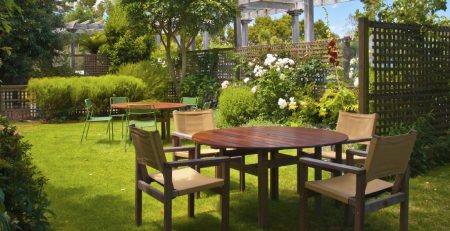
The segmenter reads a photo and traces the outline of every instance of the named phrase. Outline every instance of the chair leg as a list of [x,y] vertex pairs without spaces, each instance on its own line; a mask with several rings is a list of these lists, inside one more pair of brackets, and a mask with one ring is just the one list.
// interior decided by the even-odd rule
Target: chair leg
[[220,198],[221,202],[221,214],[222,218],[221,223],[221,230],[224,231],[228,231],[229,229],[229,207],[230,209],[229,202],[229,187],[230,189],[229,182],[229,167],[228,163],[222,168],[224,179],[224,184],[222,188],[222,193]]
[[81,145],[82,142],[85,134],[87,123],[87,122],[85,122],[85,123],[82,134],[80,142]]
[[188,194],[188,216],[192,218],[194,217],[195,211],[195,193],[190,193],[192,194]]
[[307,181],[308,175],[308,168],[307,166],[303,164],[299,164],[298,167],[298,176],[297,180],[298,180],[297,186],[298,184],[298,188],[297,190],[299,194],[299,231],[306,231],[307,229],[307,205],[308,199],[307,190],[305,187],[305,182]]
[[241,192],[245,191],[245,155],[242,155],[240,161],[241,168],[240,171],[240,190]]
[[167,198],[165,195],[164,208],[164,231],[172,231],[172,198]]
[[357,202],[357,204],[355,207],[354,230],[357,231],[362,231],[364,227],[364,202]]
[[405,201],[400,203],[400,231],[407,231],[408,229],[408,215],[409,201],[408,196]]
[[136,223],[139,227],[142,223],[142,192],[136,185],[135,200],[135,215]]
[[87,127],[87,129],[85,135],[85,141],[87,138],[90,126],[90,122],[88,122]]

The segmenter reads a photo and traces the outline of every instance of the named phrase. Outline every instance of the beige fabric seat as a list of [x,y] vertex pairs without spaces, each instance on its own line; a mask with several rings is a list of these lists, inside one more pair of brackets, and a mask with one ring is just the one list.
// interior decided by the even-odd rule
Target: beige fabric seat
[[[305,182],[305,188],[315,191],[332,198],[348,204],[350,198],[354,198],[356,193],[356,174],[348,173],[342,176],[336,177],[321,181]],[[367,183],[365,191],[365,195],[369,195],[392,188],[393,184],[389,182],[382,180],[376,179]]]
[[[365,213],[373,212],[400,202],[400,230],[404,231],[408,229],[408,204],[409,197],[408,193],[409,181],[408,163],[414,146],[417,134],[413,130],[409,134],[387,137],[375,137],[371,139],[369,146],[368,154],[363,168],[358,168],[353,166],[335,163],[309,158],[300,158],[300,172],[299,183],[300,203],[299,230],[302,231],[306,230],[308,220],[306,217],[308,196],[317,193],[330,197],[346,204],[346,215],[351,205],[355,208],[354,230],[363,230]],[[342,171],[346,173],[345,175],[331,178],[331,179],[308,182],[308,167],[312,167],[324,169],[332,171]],[[379,195],[384,192],[390,192],[391,196],[379,197],[373,200],[365,200]],[[391,183],[379,178],[395,176],[395,182]]]
[[[194,152],[196,147],[176,147],[164,149],[158,131],[146,131],[130,125],[130,134],[135,147],[136,159],[136,177],[135,212],[137,226],[142,223],[142,191],[164,203],[164,231],[172,230],[172,201],[175,197],[188,194],[188,214],[190,218],[194,216],[195,193],[201,190],[212,189],[221,195],[221,201],[222,219],[221,230],[229,230],[229,157],[220,157],[194,160],[167,162],[165,152],[181,151]],[[202,175],[191,167],[198,166],[217,166],[221,165],[223,169],[223,178],[215,178]],[[160,172],[152,174],[148,174],[147,167],[148,166]],[[163,186],[164,190],[162,191],[152,185],[152,183],[157,183]]]
[[[177,191],[177,195],[183,195],[211,188],[221,187],[224,183],[223,179],[215,178],[202,175],[193,169],[189,167],[183,168],[176,169],[172,171],[172,181],[174,189]],[[149,176],[159,183],[164,185],[164,178],[162,173],[154,173]]]
[[[322,158],[331,159],[336,159],[336,153],[335,151],[327,150],[323,150],[322,153]],[[364,162],[366,159],[366,157],[358,156],[353,156],[353,161],[356,163],[364,163]],[[347,157],[346,153],[342,153],[342,160],[346,160],[347,158]],[[313,154],[312,152],[311,155]]]

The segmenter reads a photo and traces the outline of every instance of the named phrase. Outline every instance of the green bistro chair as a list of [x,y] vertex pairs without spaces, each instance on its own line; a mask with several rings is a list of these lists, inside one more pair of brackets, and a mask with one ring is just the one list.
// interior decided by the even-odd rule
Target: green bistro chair
[[87,137],[91,122],[108,122],[107,130],[106,132],[108,135],[109,142],[111,142],[111,140],[113,132],[113,127],[112,118],[111,116],[103,117],[98,117],[94,116],[94,105],[90,99],[85,99],[85,109],[87,114],[86,115],[85,123],[80,143],[82,143],[83,139],[87,139]]
[[191,110],[193,109],[197,109],[198,103],[198,98],[196,97],[182,97],[181,102],[182,103],[188,106]]
[[211,101],[207,101],[209,102],[205,102],[203,105],[202,110],[207,110],[211,108]]
[[[126,131],[128,135],[128,128],[130,125],[134,125],[134,127],[142,129],[149,128],[152,130],[158,130],[157,127],[156,113],[157,113],[153,106],[145,106],[137,104],[128,104],[128,108],[126,118],[127,129]],[[125,152],[127,149],[127,147],[130,140],[128,138],[125,143]]]
[[[122,139],[124,135],[124,120],[126,120],[126,116],[127,116],[126,112],[124,113],[113,114],[114,108],[112,108],[112,104],[121,103],[128,103],[129,101],[128,97],[110,97],[110,115],[114,120],[114,117],[119,117],[121,118],[122,134]],[[123,110],[121,109],[116,109],[119,110]],[[114,137],[111,138],[114,139]]]

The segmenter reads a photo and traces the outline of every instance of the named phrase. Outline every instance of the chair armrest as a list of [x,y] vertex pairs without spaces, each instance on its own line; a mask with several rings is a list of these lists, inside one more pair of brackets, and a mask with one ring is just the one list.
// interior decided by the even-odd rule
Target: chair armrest
[[186,151],[195,151],[195,147],[193,146],[179,146],[177,147],[170,147],[164,148],[164,152],[169,152]]
[[192,134],[189,134],[177,132],[173,132],[172,135],[173,136],[183,139],[185,139],[192,140]]
[[346,155],[354,155],[363,157],[367,157],[368,153],[368,152],[364,150],[359,150],[350,149],[346,150]]
[[216,166],[223,163],[231,161],[229,157],[216,157],[212,158],[206,158],[190,160],[177,161],[169,162],[164,163],[164,167],[171,168],[185,166],[193,167],[198,166],[204,166],[202,167],[209,166]]
[[366,138],[350,139],[342,143],[343,144],[348,144],[355,143],[364,142],[371,141],[372,139],[372,137],[366,137]]
[[363,174],[365,173],[365,169],[355,167],[343,164],[341,164],[314,159],[312,158],[303,157],[299,159],[300,163],[306,164],[307,166],[323,168],[323,169],[339,171],[353,173],[358,175]]

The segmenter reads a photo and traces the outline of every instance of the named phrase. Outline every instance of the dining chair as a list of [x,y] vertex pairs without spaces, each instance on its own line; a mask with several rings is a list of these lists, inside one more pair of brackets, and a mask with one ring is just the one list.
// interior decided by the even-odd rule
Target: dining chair
[[[343,144],[358,144],[364,146],[366,150],[358,150],[350,148],[346,150],[346,152],[342,154],[342,162],[345,162],[350,165],[354,163],[364,163],[367,155],[367,151],[369,148],[369,144],[371,139],[375,134],[376,128],[376,124],[378,117],[377,113],[369,114],[362,114],[352,113],[340,111],[339,114],[336,129],[335,131],[346,134],[350,138]],[[324,158],[332,160],[336,160],[336,153],[333,146],[330,150],[322,150],[322,158]],[[315,153],[303,152],[306,154],[312,155]]]
[[[181,145],[181,140],[185,139],[188,140],[192,140],[192,135],[198,132],[209,130],[216,129],[214,119],[213,112],[210,108],[209,110],[195,111],[174,111],[173,114],[175,131],[172,134],[172,143],[174,147]],[[186,151],[173,152],[173,160],[184,159],[199,159],[205,157],[215,156],[219,154],[221,150],[212,148],[202,149],[200,144],[196,144],[196,148],[200,150],[199,155],[200,156],[196,156],[198,152],[190,153]],[[241,171],[240,177],[241,187],[242,191],[245,187],[245,176],[243,171]],[[200,172],[200,167],[195,169]],[[226,149],[230,151],[234,149]],[[244,184],[244,187],[241,185]]]
[[[121,121],[122,130],[121,128],[122,136],[123,139],[124,135],[124,119],[126,122],[126,118],[127,114],[126,111],[121,113],[113,113],[115,109],[111,106],[114,104],[119,103],[128,103],[129,101],[128,97],[110,97],[110,114],[109,114],[114,120],[114,117],[118,117],[122,120]],[[121,109],[117,109],[115,110],[119,110]],[[113,137],[112,137],[113,139],[115,138]]]
[[[303,231],[307,229],[307,200],[309,195],[318,194],[324,195],[346,204],[346,218],[350,207],[354,207],[354,230],[361,231],[364,227],[364,220],[365,214],[399,203],[400,203],[400,230],[404,231],[408,230],[408,209],[409,197],[408,193],[409,181],[409,173],[408,164],[415,142],[417,134],[413,129],[408,134],[386,137],[373,137],[370,142],[367,158],[362,168],[304,157],[299,159],[300,167],[299,190],[300,198],[299,230]],[[308,167],[315,167],[335,171],[341,171],[346,174],[324,180],[308,181]],[[395,176],[395,182],[391,182],[380,179]],[[383,192],[389,192],[391,195],[383,196]]]
[[193,109],[197,109],[198,103],[198,97],[182,97],[180,102],[184,104],[188,106],[186,107],[192,110]]
[[205,101],[202,107],[202,110],[207,110],[211,108],[211,101],[207,101],[206,103]]
[[[152,105],[148,105],[144,106],[139,104],[128,104],[127,114],[126,117],[126,121],[127,127],[131,125],[133,125],[138,128],[144,129],[145,128],[149,128],[157,131],[157,118],[156,116],[157,112]],[[129,139],[125,142],[125,152],[127,149],[127,147]],[[126,131],[128,135],[128,128]]]
[[[188,217],[194,217],[194,206],[195,200],[194,193],[205,190],[210,189],[220,194],[222,219],[221,224],[221,230],[225,231],[229,229],[229,157],[221,157],[193,160],[167,162],[164,152],[183,151],[194,152],[195,147],[180,147],[164,148],[158,131],[146,131],[130,125],[130,133],[132,141],[135,147],[136,163],[135,216],[137,226],[142,224],[142,192],[146,193],[164,204],[164,231],[172,230],[172,200],[179,196],[188,195]],[[194,166],[218,166],[222,165],[223,178],[215,178],[202,175],[193,169]],[[147,170],[147,166],[160,172],[149,174]],[[162,192],[153,185],[158,184],[164,187]]]
[[106,132],[108,135],[109,142],[111,143],[111,137],[113,134],[113,128],[112,117],[110,116],[102,117],[94,116],[95,107],[91,99],[85,99],[84,101],[86,114],[85,123],[83,130],[82,136],[81,137],[80,144],[82,143],[83,139],[87,139],[88,131],[89,133],[90,123],[95,122],[107,122],[107,128]]

